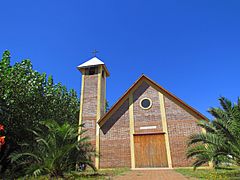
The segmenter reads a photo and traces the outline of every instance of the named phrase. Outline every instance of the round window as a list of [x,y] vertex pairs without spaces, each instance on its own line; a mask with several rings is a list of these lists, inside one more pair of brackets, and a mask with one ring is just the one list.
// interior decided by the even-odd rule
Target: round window
[[151,99],[147,98],[145,98],[140,101],[140,105],[142,109],[147,109],[151,108],[152,104],[152,103]]

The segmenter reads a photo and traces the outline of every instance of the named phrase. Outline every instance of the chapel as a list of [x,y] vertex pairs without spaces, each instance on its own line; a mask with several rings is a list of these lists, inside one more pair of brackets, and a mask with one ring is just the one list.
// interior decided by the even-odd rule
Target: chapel
[[145,75],[142,75],[119,99],[106,113],[106,81],[110,74],[105,64],[96,56],[77,67],[80,71],[82,75],[81,88],[79,124],[84,124],[83,128],[87,130],[86,134],[90,139],[98,155],[95,159],[96,168],[105,168],[128,167],[133,169],[140,168],[162,168],[185,167],[190,167],[193,161],[186,158],[187,142],[189,136],[195,133],[202,132],[202,129],[196,123],[200,120],[207,120],[207,118],[195,109],[187,104],[183,101]]

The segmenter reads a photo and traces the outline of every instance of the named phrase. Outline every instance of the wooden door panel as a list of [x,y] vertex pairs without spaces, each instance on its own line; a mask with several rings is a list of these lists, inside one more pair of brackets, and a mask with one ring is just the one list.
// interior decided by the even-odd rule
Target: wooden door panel
[[135,162],[137,168],[144,167],[168,167],[167,160],[167,156],[166,151],[164,134],[146,134],[144,135],[136,135],[134,136]]

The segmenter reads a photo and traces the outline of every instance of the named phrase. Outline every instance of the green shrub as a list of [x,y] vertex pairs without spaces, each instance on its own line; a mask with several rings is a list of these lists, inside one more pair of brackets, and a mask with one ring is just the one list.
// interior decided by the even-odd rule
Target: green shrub
[[[51,177],[64,177],[64,172],[68,172],[75,169],[76,165],[83,164],[89,165],[92,169],[96,170],[95,169],[92,159],[95,154],[93,149],[91,145],[86,137],[82,138],[78,141],[77,138],[78,137],[77,128],[73,126],[66,122],[61,125],[55,121],[51,120],[41,121],[39,128],[30,131],[34,136],[35,144],[22,144],[21,151],[16,152],[11,155],[12,162],[16,163],[18,168],[22,168],[25,175],[30,176],[35,176],[44,175],[48,174]],[[80,135],[84,135],[82,131]]]

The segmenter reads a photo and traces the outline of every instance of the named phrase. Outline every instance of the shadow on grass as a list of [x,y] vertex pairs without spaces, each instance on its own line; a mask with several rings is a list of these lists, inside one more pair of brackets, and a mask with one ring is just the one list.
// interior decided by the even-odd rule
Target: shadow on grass
[[115,176],[122,176],[126,174],[129,170],[129,168],[117,168],[115,169],[108,169],[100,170],[96,172],[89,170],[82,172],[72,172],[68,175],[68,179],[108,179]]

